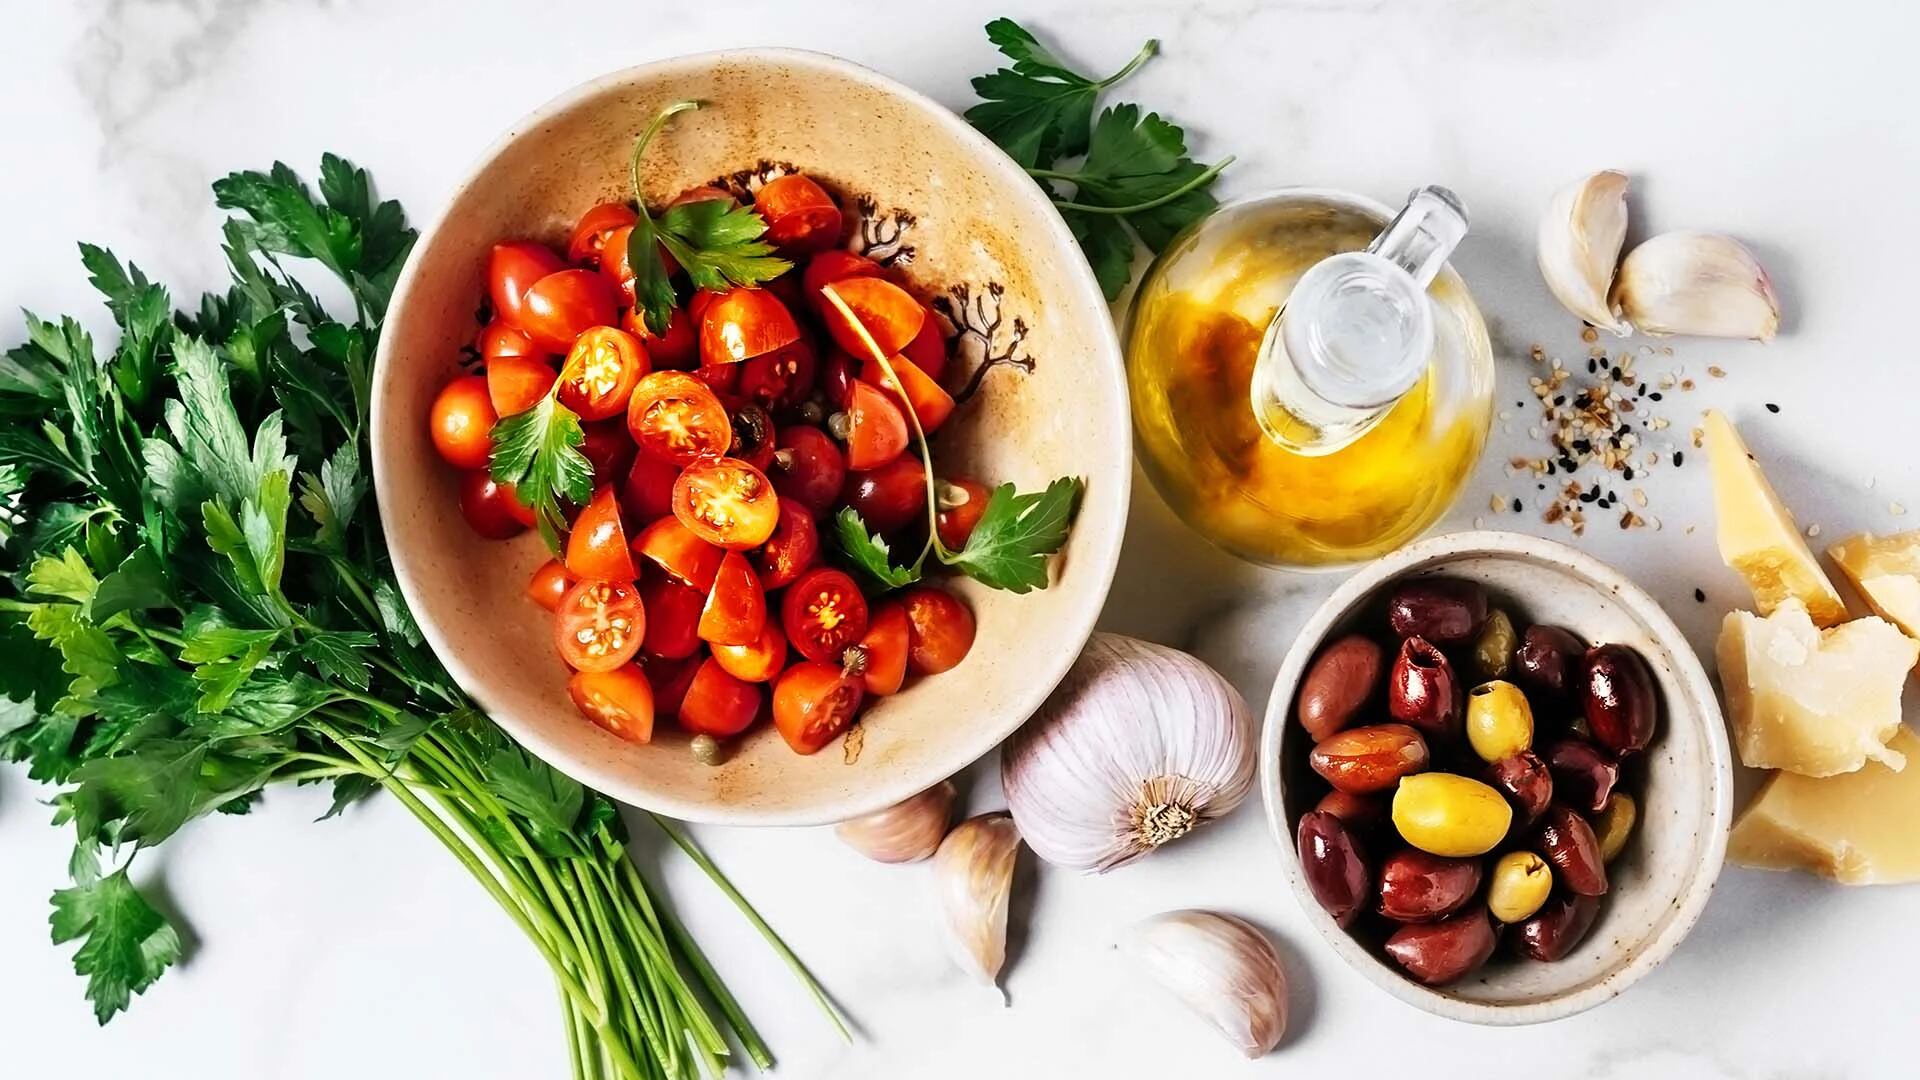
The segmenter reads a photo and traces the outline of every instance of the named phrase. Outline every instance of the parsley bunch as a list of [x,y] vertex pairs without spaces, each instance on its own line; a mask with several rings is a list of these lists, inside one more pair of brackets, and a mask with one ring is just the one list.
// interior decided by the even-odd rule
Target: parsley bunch
[[[559,986],[576,1077],[683,1078],[721,1071],[733,1039],[762,1067],[771,1061],[765,1045],[657,891],[626,857],[626,829],[613,803],[554,770],[515,744],[474,706],[427,649],[395,585],[365,463],[372,353],[394,283],[415,236],[397,203],[377,201],[365,172],[332,155],[323,158],[316,197],[291,169],[236,173],[213,185],[219,206],[242,212],[223,226],[232,285],[177,313],[166,289],[103,249],[82,245],[82,259],[118,327],[118,342],[103,349],[75,319],[26,319],[26,342],[0,356],[0,706],[0,756],[25,763],[32,778],[56,785],[54,821],[73,830],[72,885],[53,895],[53,940],[80,942],[73,961],[100,1022],[108,1021],[181,957],[181,938],[129,876],[140,855],[205,815],[244,815],[273,784],[331,784],[331,817],[378,789],[399,800],[491,894],[548,961]],[[319,262],[343,283],[357,315],[338,321],[282,262],[291,257]],[[817,986],[699,850],[668,823],[654,819],[744,910],[826,1008]]]

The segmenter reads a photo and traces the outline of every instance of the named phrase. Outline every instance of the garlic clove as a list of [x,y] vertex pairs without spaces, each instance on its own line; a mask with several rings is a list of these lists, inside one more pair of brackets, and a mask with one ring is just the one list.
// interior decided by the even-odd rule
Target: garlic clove
[[1657,335],[1678,334],[1771,341],[1779,325],[1779,302],[1769,276],[1749,249],[1728,236],[1691,232],[1670,232],[1650,238],[1634,248],[1623,262],[1611,296],[1615,305],[1641,332]]
[[844,842],[869,858],[882,863],[903,863],[919,861],[933,854],[947,833],[956,790],[951,780],[943,782],[886,809],[841,823],[835,827],[836,835]]
[[1625,198],[1629,178],[1623,173],[1607,169],[1587,176],[1557,192],[1539,221],[1537,233],[1537,261],[1547,286],[1564,307],[1590,324],[1624,337],[1630,330],[1610,305],[1609,292],[1626,232],[1628,216]]
[[961,967],[987,985],[994,985],[1004,963],[1009,899],[1021,837],[1012,819],[1003,812],[972,817],[955,828],[940,844],[932,861],[933,883],[950,950]]
[[1124,931],[1117,947],[1155,980],[1253,1060],[1271,1051],[1284,1035],[1288,1018],[1288,981],[1276,951],[1266,935],[1240,918],[1201,910],[1180,910],[1147,918]]

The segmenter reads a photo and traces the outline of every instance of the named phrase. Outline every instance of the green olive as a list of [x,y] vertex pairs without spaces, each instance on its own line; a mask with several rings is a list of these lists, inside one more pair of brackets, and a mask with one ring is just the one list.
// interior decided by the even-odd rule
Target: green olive
[[1506,678],[1519,640],[1506,612],[1496,608],[1491,611],[1473,645],[1472,656],[1475,671],[1481,680],[1492,680]]
[[1531,748],[1534,725],[1529,704],[1523,692],[1512,683],[1496,680],[1477,686],[1468,694],[1466,731],[1469,743],[1477,755],[1487,762],[1499,761]]
[[1492,870],[1487,897],[1488,908],[1495,918],[1506,924],[1519,923],[1533,916],[1545,902],[1552,890],[1553,876],[1550,867],[1541,857],[1531,851],[1514,851],[1501,857]]
[[1409,843],[1427,853],[1450,857],[1477,856],[1491,850],[1503,840],[1511,823],[1512,809],[1496,789],[1473,779],[1449,773],[1429,772],[1402,777],[1392,800],[1391,817],[1399,833]]
[[1605,806],[1592,824],[1598,839],[1603,862],[1611,862],[1624,848],[1637,821],[1638,812],[1635,800],[1625,793],[1617,792],[1611,795]]

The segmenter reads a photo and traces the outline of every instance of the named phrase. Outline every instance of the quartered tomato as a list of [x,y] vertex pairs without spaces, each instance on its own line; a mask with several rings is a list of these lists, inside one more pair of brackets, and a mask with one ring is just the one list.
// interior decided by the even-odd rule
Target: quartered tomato
[[683,467],[703,457],[718,457],[726,452],[731,442],[731,422],[725,409],[711,387],[684,372],[657,371],[643,377],[633,391],[627,412],[627,427],[638,447],[658,458]]
[[628,663],[609,671],[579,671],[571,677],[568,684],[569,693],[580,712],[596,725],[627,741],[642,744],[649,742],[652,736],[655,706],[651,684],[641,667]]
[[603,253],[612,233],[624,227],[630,228],[637,220],[637,214],[631,207],[623,203],[608,202],[595,205],[584,213],[573,230],[568,247],[568,260],[574,264],[596,267],[602,265]]
[[862,372],[862,380],[888,391],[897,403],[911,407],[923,432],[930,434],[943,424],[955,408],[954,399],[932,378],[902,355],[896,355],[889,360],[896,383],[876,361],[868,361]]
[[890,695],[901,690],[907,669],[909,648],[909,623],[904,607],[896,600],[886,600],[873,607],[867,632],[845,655],[845,666],[849,674],[859,677],[866,692],[876,696]]
[[946,339],[942,331],[940,317],[928,306],[920,332],[902,349],[902,354],[937,384],[943,377],[948,359]]
[[791,174],[768,182],[756,193],[754,207],[767,223],[766,239],[786,253],[799,254],[831,248],[838,240],[842,225],[842,214],[830,196],[818,183],[803,175]]
[[530,600],[550,612],[557,609],[562,598],[576,581],[558,560],[549,559],[534,571],[524,592]]
[[715,644],[712,648],[713,659],[728,673],[745,682],[760,683],[771,681],[785,666],[788,650],[786,639],[774,621],[766,620],[760,634],[750,643],[737,645]]
[[715,582],[704,603],[697,629],[699,638],[715,645],[745,645],[757,639],[768,621],[764,591],[745,556],[735,550],[725,555],[716,575]]
[[734,458],[710,458],[694,462],[683,469],[674,486],[674,516],[692,532],[709,543],[733,550],[746,550],[763,544],[778,522],[778,497],[768,477],[752,465]]
[[567,540],[565,562],[568,572],[581,581],[629,581],[638,576],[622,523],[620,510],[611,485],[603,485],[596,490],[591,500],[575,520]]
[[840,447],[826,433],[813,426],[795,425],[779,429],[774,463],[769,475],[782,500],[793,499],[816,514],[825,512],[838,498],[846,471],[846,462]]
[[891,532],[900,529],[917,520],[924,520],[927,494],[924,465],[918,456],[903,454],[886,465],[872,471],[848,473],[840,495],[842,501],[857,512],[869,529],[879,532]]
[[704,366],[740,362],[783,348],[797,341],[800,336],[798,325],[783,303],[769,290],[751,287],[734,287],[720,294],[704,307],[699,326],[700,356]]
[[771,417],[766,409],[756,404],[742,404],[729,411],[733,434],[729,455],[750,464],[764,472],[772,463],[776,448],[776,430]]
[[847,306],[874,342],[871,347],[840,310],[829,302],[822,312],[822,320],[836,343],[850,354],[864,359],[870,357],[875,345],[885,355],[897,354],[919,334],[927,316],[925,307],[910,294],[891,282],[879,277],[852,277],[831,283],[831,288]]
[[479,376],[459,376],[448,383],[436,397],[430,409],[429,423],[432,442],[442,458],[461,469],[483,469],[487,467],[492,446],[490,433],[499,416],[491,403],[486,379]]
[[621,489],[621,504],[637,522],[648,523],[672,513],[672,486],[680,471],[677,466],[644,453],[638,453],[634,457]]
[[497,416],[510,416],[531,408],[543,398],[556,380],[556,372],[543,356],[532,355],[509,355],[490,358],[487,363],[485,378],[490,402]]
[[919,586],[906,591],[900,598],[909,622],[909,659],[912,669],[923,674],[936,674],[947,671],[959,663],[969,651],[974,640],[976,627],[973,615],[966,605],[951,594],[932,586]]
[[498,317],[484,326],[476,337],[474,348],[491,367],[493,362],[502,357],[544,357],[542,353],[534,347],[530,338],[523,332]]
[[677,714],[679,725],[690,733],[726,737],[737,735],[751,725],[760,710],[763,695],[760,687],[729,674],[714,658],[710,657],[701,663],[693,676]]
[[757,563],[763,587],[768,590],[782,588],[795,580],[819,561],[819,546],[818,533],[812,515],[793,499],[781,499],[778,523],[758,554]]
[[564,662],[579,671],[610,671],[628,662],[639,649],[646,631],[646,614],[632,581],[603,581],[581,580],[565,593],[555,613],[555,644]]
[[545,245],[530,241],[514,241],[494,245],[489,254],[487,277],[489,297],[495,318],[513,327],[525,330],[522,305],[525,294],[536,281],[565,268],[565,261]]
[[579,449],[591,464],[596,485],[614,483],[624,475],[636,454],[636,449],[620,418],[611,418],[582,424],[584,439]]
[[948,550],[959,551],[964,547],[983,513],[992,493],[987,488],[972,480],[960,478],[944,481],[938,486],[936,528],[940,541]]
[[633,544],[633,552],[658,566],[675,580],[698,589],[703,597],[711,588],[725,554],[724,550],[706,542],[693,533],[674,516],[669,515],[660,518],[645,527]]
[[806,661],[794,665],[781,674],[773,688],[773,717],[776,728],[794,751],[801,754],[814,754],[846,729],[857,713],[863,697],[862,683],[832,664],[816,661]]
[[697,630],[706,596],[702,591],[660,575],[651,575],[641,583],[640,593],[647,615],[647,624],[641,650],[646,656],[675,659],[691,656],[701,646]]
[[692,321],[681,308],[673,308],[665,333],[655,334],[647,327],[642,310],[634,306],[622,314],[622,327],[639,339],[646,349],[655,369],[686,370],[699,364],[698,344]]
[[803,338],[785,347],[747,361],[741,366],[737,392],[749,400],[770,410],[778,410],[790,407],[806,399],[815,384],[817,363],[813,346]]
[[566,353],[580,334],[593,327],[616,323],[618,294],[603,277],[591,270],[573,268],[558,271],[540,279],[525,291],[516,325],[525,331],[536,347],[555,353]]
[[804,656],[811,660],[838,662],[846,648],[860,640],[868,629],[868,611],[865,599],[854,580],[845,573],[836,569],[823,567],[810,570],[788,588],[782,602],[782,624],[789,642]]
[[832,309],[819,292],[824,285],[855,277],[882,277],[886,271],[880,264],[864,256],[841,250],[827,250],[815,255],[807,264],[801,276],[804,294],[815,311],[824,317],[824,312]]
[[615,416],[625,411],[635,386],[652,369],[647,353],[636,337],[613,326],[596,326],[582,332],[573,342],[559,375],[559,401],[585,420],[600,420]]
[[670,659],[649,656],[644,662],[644,668],[653,687],[656,715],[673,717],[677,715],[693,678],[706,657],[691,656],[683,659]]
[[900,457],[908,445],[908,425],[902,410],[889,395],[865,381],[856,381],[849,388],[845,411],[848,425],[847,462],[849,468],[859,471],[875,469]]
[[499,484],[483,469],[465,472],[460,480],[459,501],[463,516],[478,535],[488,539],[507,539],[519,534],[532,524],[533,516],[530,510],[520,503],[510,486]]

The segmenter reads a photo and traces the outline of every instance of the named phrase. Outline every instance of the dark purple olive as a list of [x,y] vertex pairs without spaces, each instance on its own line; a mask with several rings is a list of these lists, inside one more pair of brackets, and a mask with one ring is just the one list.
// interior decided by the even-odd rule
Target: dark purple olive
[[1384,798],[1355,794],[1335,789],[1328,792],[1315,806],[1315,810],[1332,814],[1346,824],[1350,830],[1363,837],[1379,829],[1388,819],[1388,804]]
[[1416,728],[1431,739],[1452,740],[1460,733],[1463,717],[1462,690],[1450,661],[1435,645],[1422,637],[1414,636],[1405,640],[1396,656],[1388,677],[1387,704],[1389,713],[1393,718]]
[[1509,678],[1530,694],[1546,699],[1562,699],[1571,689],[1585,645],[1568,630],[1548,625],[1534,625],[1527,628],[1515,653]]
[[1516,811],[1516,826],[1533,823],[1546,809],[1554,796],[1555,783],[1546,763],[1532,751],[1524,751],[1487,766],[1488,782],[1503,794]]
[[1517,926],[1517,950],[1524,956],[1541,961],[1556,961],[1567,955],[1589,932],[1599,908],[1599,901],[1594,897],[1558,891],[1551,896],[1537,913]]
[[1602,895],[1608,891],[1607,873],[1598,840],[1589,823],[1576,812],[1562,804],[1554,804],[1543,815],[1536,836],[1536,849],[1554,869],[1556,880],[1573,893],[1588,896]]
[[1403,583],[1390,594],[1387,607],[1388,622],[1394,633],[1403,638],[1420,637],[1439,645],[1464,645],[1474,639],[1488,615],[1488,601],[1484,589],[1476,583],[1446,578],[1423,578]]
[[1378,912],[1388,918],[1401,922],[1431,922],[1450,916],[1472,899],[1480,884],[1483,869],[1479,860],[1437,856],[1409,847],[1388,857],[1380,866]]
[[1309,667],[1301,680],[1297,709],[1299,723],[1317,743],[1349,724],[1378,686],[1384,665],[1383,649],[1371,639],[1355,634],[1343,637],[1324,648]]
[[1656,706],[1651,675],[1639,654],[1626,646],[1607,644],[1588,649],[1582,667],[1582,691],[1583,711],[1596,743],[1617,756],[1639,752],[1651,742],[1656,724]]
[[1340,926],[1347,927],[1367,905],[1371,897],[1371,878],[1362,849],[1354,834],[1340,818],[1324,811],[1312,811],[1302,816],[1297,829],[1297,850],[1309,889],[1321,905]]
[[1379,724],[1341,730],[1315,746],[1309,754],[1309,766],[1336,789],[1361,796],[1395,787],[1401,777],[1424,770],[1430,762],[1429,750],[1420,733],[1412,727],[1401,724]]
[[1549,745],[1542,753],[1553,779],[1552,790],[1559,800],[1584,813],[1598,813],[1604,809],[1619,778],[1619,765],[1605,753],[1590,743],[1576,739],[1564,739]]
[[1490,957],[1498,941],[1492,922],[1484,907],[1475,907],[1463,913],[1439,922],[1403,925],[1388,938],[1384,949],[1415,980],[1428,985],[1441,985],[1455,981],[1477,969]]

